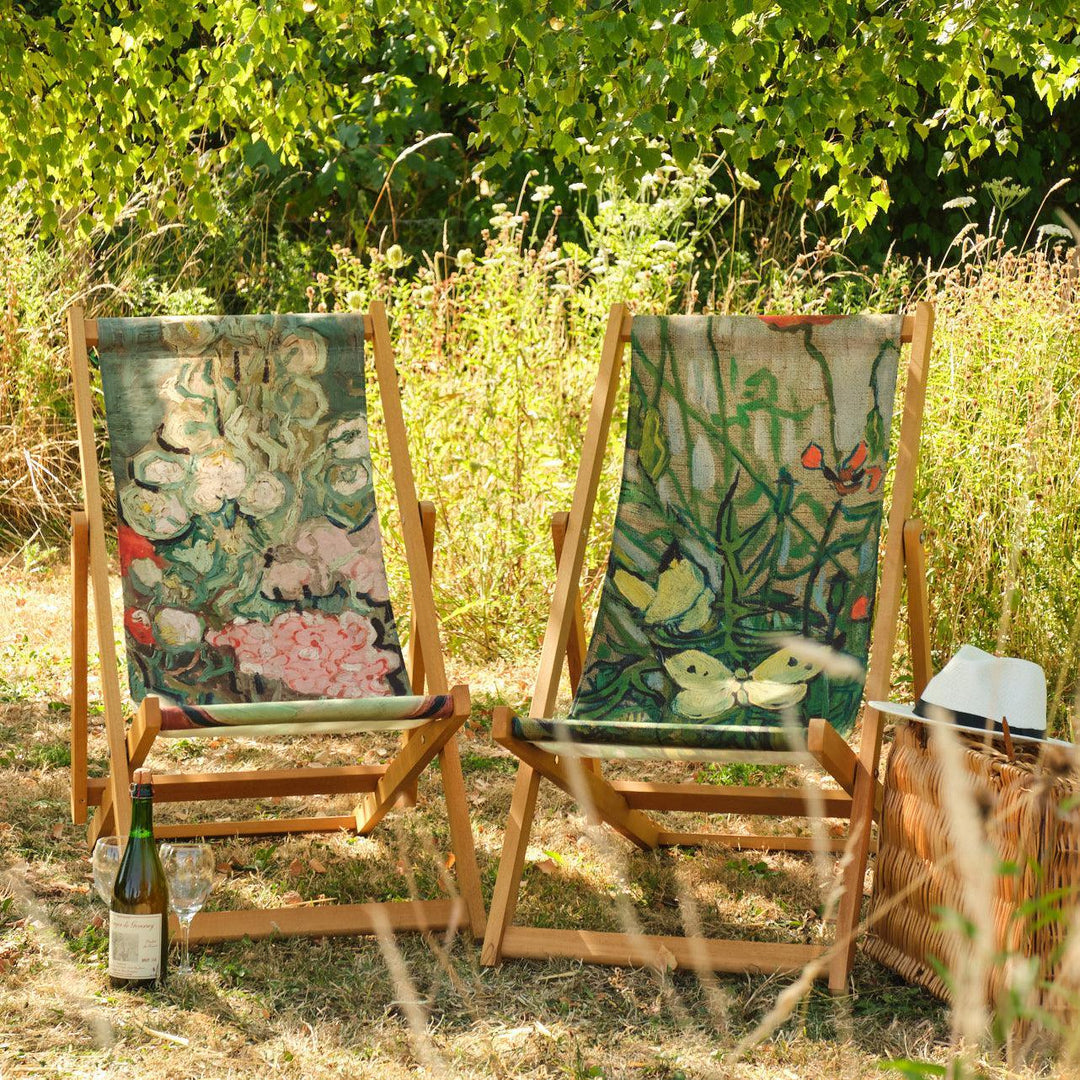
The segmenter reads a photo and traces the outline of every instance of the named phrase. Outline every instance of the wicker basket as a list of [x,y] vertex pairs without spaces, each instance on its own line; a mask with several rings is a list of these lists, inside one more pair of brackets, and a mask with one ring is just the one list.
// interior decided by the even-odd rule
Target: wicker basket
[[[1012,868],[994,876],[992,903],[996,954],[1002,959],[989,970],[985,994],[990,1005],[1000,1000],[1011,956],[1039,959],[1039,985],[1045,987],[1057,978],[1070,918],[1080,896],[1080,780],[1071,757],[1051,747],[1019,748],[1013,761],[978,737],[963,735],[959,754],[964,776],[979,810],[985,839],[999,863]],[[886,771],[880,846],[876,864],[867,951],[870,956],[947,1001],[950,992],[932,960],[951,972],[957,970],[972,944],[955,920],[941,917],[945,911],[970,916],[943,798],[946,771],[940,756],[933,754],[926,725],[908,722],[897,728]],[[1045,990],[1038,995],[1044,1008],[1053,1006]]]

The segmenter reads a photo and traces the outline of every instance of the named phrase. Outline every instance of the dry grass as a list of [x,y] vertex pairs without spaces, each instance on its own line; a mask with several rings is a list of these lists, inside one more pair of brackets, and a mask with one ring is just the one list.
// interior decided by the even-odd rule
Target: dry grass
[[[376,941],[349,939],[239,943],[197,949],[197,974],[150,996],[109,990],[105,978],[101,906],[91,890],[82,829],[66,825],[66,573],[18,568],[0,575],[0,608],[10,615],[0,639],[0,822],[0,858],[18,895],[0,907],[0,1075],[198,1077],[298,1076],[603,1077],[611,1078],[875,1076],[884,1057],[947,1061],[949,1020],[942,1006],[865,959],[856,966],[856,997],[839,1003],[815,988],[773,1036],[735,1063],[731,1052],[760,1023],[789,979],[721,978],[711,987],[688,975],[522,962],[481,970],[476,946],[461,938],[449,944],[402,936],[396,944],[412,990],[405,996]],[[740,932],[754,925],[762,939],[813,940],[821,896],[810,861],[798,856],[631,855],[623,842],[596,835],[564,798],[545,785],[520,909],[523,917],[549,924],[618,927],[623,904],[650,930],[680,930],[680,908],[692,901],[708,934]],[[391,818],[371,840],[342,835],[218,845],[219,861],[229,864],[213,902],[278,900],[287,891],[355,899],[437,894],[446,833],[435,783],[424,781],[420,812]],[[512,762],[479,729],[465,737],[464,759],[485,888],[490,893],[512,781]],[[494,701],[524,699],[531,673],[511,667],[478,673],[456,663],[450,675],[474,680],[479,720]],[[342,738],[288,743],[289,757],[312,760],[377,760],[393,742]],[[162,755],[191,765],[283,760],[285,743],[248,750],[177,743]],[[419,1003],[422,1025],[414,1031],[405,1017],[412,999]],[[91,758],[100,767],[104,746],[97,735]],[[333,809],[341,801],[327,798],[311,809]]]

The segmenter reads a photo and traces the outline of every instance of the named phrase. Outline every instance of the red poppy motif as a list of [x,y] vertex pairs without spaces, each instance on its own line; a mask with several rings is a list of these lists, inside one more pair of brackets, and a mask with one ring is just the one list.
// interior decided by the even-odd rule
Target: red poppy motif
[[165,562],[156,552],[153,542],[129,526],[121,524],[118,531],[118,550],[121,568],[121,575],[126,576],[132,562],[140,559],[147,558],[154,562],[159,568],[164,568]]
[[802,465],[809,470],[820,471],[841,496],[851,494],[863,488],[865,482],[866,492],[875,493],[880,486],[883,476],[883,470],[876,466],[865,466],[868,452],[865,441],[860,442],[839,468],[835,471],[825,463],[823,450],[818,444],[811,442],[804,451],[801,457]]
[[127,608],[124,613],[124,625],[127,632],[134,640],[143,645],[153,645],[154,639],[151,622],[149,615],[141,609]]
[[863,595],[857,598],[852,605],[851,610],[851,618],[856,621],[860,621],[866,619],[869,613],[869,601],[867,596]]

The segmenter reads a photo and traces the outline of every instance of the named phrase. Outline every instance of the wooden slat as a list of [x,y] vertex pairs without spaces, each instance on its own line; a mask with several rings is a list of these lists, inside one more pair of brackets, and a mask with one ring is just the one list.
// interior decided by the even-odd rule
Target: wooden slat
[[127,746],[129,769],[133,771],[144,763],[160,730],[161,724],[161,711],[159,699],[154,695],[149,695],[141,702],[135,718],[128,731]]
[[632,808],[650,811],[672,811],[789,817],[811,816],[820,805],[824,817],[847,818],[850,812],[851,796],[845,792],[822,788],[815,801],[815,810],[811,809],[806,790],[801,788],[778,788],[739,786],[721,786],[686,782],[676,783],[612,780],[611,785]]
[[[373,791],[386,770],[386,765],[327,767],[311,767],[283,770],[260,770],[210,773],[154,774],[155,803],[340,794]],[[103,779],[91,779],[88,785],[89,797],[92,804],[100,803],[105,784]]]
[[[416,605],[414,601],[410,615],[410,628],[409,653],[407,667],[412,694],[423,694],[425,671],[422,647],[417,631]],[[433,574],[434,545],[436,521],[436,508],[434,503],[429,501],[420,501],[419,507],[427,565],[429,574]],[[409,737],[406,733],[405,740]]]
[[80,509],[71,513],[71,548],[70,555],[72,584],[71,639],[72,690],[70,716],[70,805],[73,824],[86,823],[88,811],[87,792],[88,770],[88,601],[89,528],[87,514]]
[[482,940],[486,927],[486,916],[465,787],[456,737],[448,740],[440,753],[439,761],[458,884],[468,910],[468,921],[475,941]]
[[[875,613],[869,669],[865,689],[865,700],[886,700],[891,684],[891,665],[896,642],[904,573],[903,526],[911,515],[934,324],[934,307],[930,303],[918,302],[912,329],[904,401],[885,549]],[[882,714],[869,707],[864,712],[858,770],[853,801],[851,830],[854,838],[837,914],[837,948],[830,966],[829,987],[835,993],[845,993],[854,957],[856,924],[861,910],[863,885],[869,849],[871,824],[878,788],[877,775],[884,725]]]
[[[902,320],[900,340],[902,344],[912,342],[915,330],[916,320],[915,316],[904,316]],[[628,313],[624,319],[620,332],[620,339],[623,343],[627,343],[631,340],[632,330],[632,316]]]
[[403,901],[341,905],[301,905],[271,909],[199,913],[193,920],[190,939],[192,943],[263,938],[275,936],[317,936],[375,934],[385,924],[395,931],[439,931],[465,924],[467,915],[464,902],[458,898],[426,901]]
[[854,791],[858,758],[850,746],[828,721],[819,717],[810,720],[807,730],[807,750],[849,796]]
[[[587,642],[580,591],[574,597],[572,623],[567,643],[566,656],[571,693],[576,694],[583,672],[587,649]],[[569,516],[567,512],[560,512],[553,515],[551,522],[551,530],[556,568],[557,569],[562,559]]]
[[515,915],[531,825],[534,817],[540,778],[540,774],[525,763],[520,763],[516,776],[497,875],[492,897],[485,936],[481,952],[481,965],[496,965],[502,959],[504,937]]
[[503,955],[512,957],[545,959],[550,958],[580,959],[593,963],[621,966],[651,967],[666,970],[672,967],[699,971],[703,969],[734,973],[753,972],[766,973],[798,970],[823,954],[823,947],[812,945],[709,939],[511,926],[507,929],[503,941]]
[[[829,854],[843,853],[847,845],[847,837],[826,837],[818,840],[813,837],[782,835],[750,835],[697,832],[660,831],[660,846],[706,847],[710,846],[742,851],[773,852],[777,851],[798,852],[821,852]],[[876,851],[876,841],[870,847]]]
[[573,623],[573,613],[606,445],[617,388],[623,348],[619,332],[628,314],[625,304],[616,304],[611,308],[602,350],[600,368],[586,431],[565,540],[564,556],[560,562],[540,659],[539,670],[530,713],[534,718],[554,716],[563,659]]
[[909,634],[909,645],[913,675],[913,697],[919,698],[933,673],[931,652],[929,604],[927,582],[924,526],[920,519],[913,518],[904,523],[904,550],[907,585],[907,610]]
[[[427,766],[462,726],[469,713],[468,692],[467,687],[457,686],[452,689],[457,703],[453,717],[433,721],[416,730],[414,736],[398,749],[398,753],[387,765],[385,771],[373,791],[365,794],[355,809],[357,831],[364,835],[369,834],[392,808],[402,792],[410,789]],[[457,700],[463,693],[464,702]]]
[[[407,668],[410,687],[413,694],[423,694],[425,674],[422,646],[417,632],[416,609],[413,603],[410,614],[410,631]],[[436,520],[436,505],[429,501],[420,501],[419,506],[429,573],[433,573],[434,544]],[[418,800],[418,789],[416,782],[402,790],[396,805],[400,809],[415,807]],[[401,740],[401,745],[406,745],[414,732],[404,731]]]
[[381,399],[392,473],[408,567],[417,640],[422,652],[429,694],[447,693],[447,683],[431,580],[425,548],[423,527],[411,463],[391,342],[384,304],[380,301],[372,301],[370,313],[372,322],[374,363]]
[[504,708],[494,710],[492,726],[492,736],[496,742],[508,749],[519,759],[550,780],[581,805],[583,810],[594,812],[616,831],[645,851],[656,847],[657,825],[643,813],[629,807],[624,797],[613,788],[610,782],[583,766],[580,759],[568,758],[564,760],[558,755],[543,750],[534,744],[518,740],[512,736],[510,710]]
[[129,831],[131,808],[126,754],[125,727],[120,690],[111,603],[103,513],[84,320],[82,307],[72,306],[68,311],[68,329],[73,390],[81,469],[88,523],[89,563],[100,664],[101,683],[109,758],[109,786],[117,833],[126,836]]
[[307,817],[228,820],[221,820],[202,822],[164,823],[155,825],[155,836],[159,839],[200,838],[264,835],[280,835],[298,833],[322,833],[343,831],[355,832],[355,817],[351,814],[343,816],[319,816]]

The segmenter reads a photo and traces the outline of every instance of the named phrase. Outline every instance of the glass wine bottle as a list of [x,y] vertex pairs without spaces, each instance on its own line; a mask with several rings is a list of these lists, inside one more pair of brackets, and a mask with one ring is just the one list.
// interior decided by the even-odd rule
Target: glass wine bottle
[[109,934],[109,978],[113,987],[151,987],[165,979],[168,950],[168,900],[166,878],[154,839],[152,817],[153,789],[150,769],[137,769],[132,787],[132,813],[130,833],[117,874],[110,909]]

